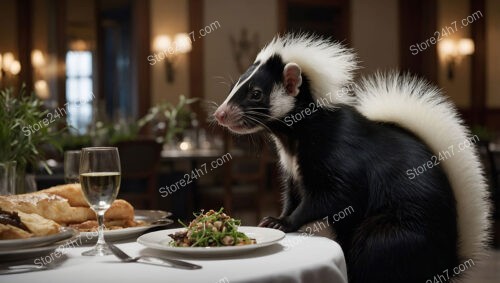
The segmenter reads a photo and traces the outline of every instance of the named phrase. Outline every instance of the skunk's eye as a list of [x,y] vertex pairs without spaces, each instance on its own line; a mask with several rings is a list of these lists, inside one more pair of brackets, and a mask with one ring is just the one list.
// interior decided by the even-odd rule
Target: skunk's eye
[[257,101],[262,99],[263,94],[261,90],[259,89],[253,89],[252,91],[251,89],[250,95],[250,99],[253,100]]

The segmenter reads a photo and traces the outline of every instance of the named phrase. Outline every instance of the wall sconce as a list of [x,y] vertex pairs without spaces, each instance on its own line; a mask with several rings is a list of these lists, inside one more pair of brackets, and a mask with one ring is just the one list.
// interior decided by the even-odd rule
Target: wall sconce
[[34,88],[35,93],[40,99],[44,100],[48,99],[50,96],[49,88],[47,82],[43,79],[43,75],[42,71],[46,64],[45,56],[44,56],[43,52],[35,48],[31,53],[31,63],[33,67],[34,71],[34,81],[35,79]]
[[0,87],[9,86],[9,81],[13,83],[16,81],[8,79],[11,76],[15,76],[19,74],[21,70],[21,65],[19,61],[15,59],[14,54],[10,52],[6,52],[8,53],[0,54]]
[[31,59],[32,65],[35,69],[39,69],[45,66],[45,58],[41,50],[36,49],[32,51],[31,55]]
[[38,98],[45,100],[49,98],[50,97],[49,88],[47,83],[45,80],[41,79],[42,80],[37,80],[34,84],[34,90]]
[[44,54],[40,50],[36,49],[34,49],[31,53],[31,64],[33,68],[34,72],[34,77],[35,81],[41,78],[42,78],[42,73],[44,66],[45,68],[46,63]]
[[171,40],[170,36],[166,35],[160,35],[155,37],[153,45],[153,49],[155,52],[154,57],[157,62],[163,60],[165,61],[165,65],[167,82],[172,83],[175,77],[175,70],[174,66],[177,59],[179,55],[187,53],[191,51],[192,47],[191,39],[187,33],[180,33],[175,35],[173,41]]
[[462,60],[465,56],[474,54],[474,43],[472,39],[465,38],[457,41],[450,39],[443,39],[439,44],[438,48],[442,59],[446,65],[447,71],[447,76],[449,80],[452,80],[454,76],[454,69]]
[[16,75],[21,71],[21,65],[19,61],[15,59],[13,53],[9,52],[5,53],[2,57],[0,54],[0,63],[2,72],[6,74],[6,73],[10,73],[15,76]]

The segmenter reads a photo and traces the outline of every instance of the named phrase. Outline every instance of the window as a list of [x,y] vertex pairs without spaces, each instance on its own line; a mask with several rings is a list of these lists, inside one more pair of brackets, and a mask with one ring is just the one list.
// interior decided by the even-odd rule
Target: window
[[92,107],[94,96],[92,91],[93,87],[92,76],[92,53],[89,51],[69,51],[66,55],[66,92],[67,122],[70,127],[70,131],[77,134],[86,134],[88,131],[88,127],[92,121]]

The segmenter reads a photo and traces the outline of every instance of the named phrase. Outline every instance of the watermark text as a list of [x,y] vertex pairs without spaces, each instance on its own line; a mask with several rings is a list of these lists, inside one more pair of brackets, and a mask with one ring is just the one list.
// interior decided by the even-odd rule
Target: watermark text
[[473,146],[477,142],[479,141],[479,136],[475,135],[461,142],[457,146],[451,145],[445,150],[440,151],[438,154],[434,155],[426,162],[416,167],[406,170],[406,174],[410,180],[411,180],[421,175],[431,169],[439,165],[443,161],[447,160],[451,158],[456,154],[461,152]]
[[207,174],[211,171],[220,167],[232,159],[232,155],[229,152],[214,160],[209,163],[210,164],[204,163],[198,168],[194,169],[189,173],[184,174],[183,178],[172,184],[168,186],[162,187],[159,188],[159,192],[162,197],[166,197],[174,193],[178,190],[190,184],[195,180]]
[[90,100],[82,100],[74,102],[69,103],[69,102],[65,103],[63,107],[59,107],[52,111],[47,113],[43,119],[34,124],[22,127],[22,131],[25,136],[29,136],[42,129],[50,125],[55,122],[59,119],[67,116],[67,111],[66,109],[68,105],[74,105],[79,108],[82,104],[86,104],[93,100],[95,97],[93,93],[91,93],[92,96]]
[[440,30],[435,31],[433,35],[424,41],[410,45],[409,49],[412,55],[416,55],[420,52],[424,51],[430,47],[434,45],[443,39],[447,37],[452,35],[460,29],[462,29],[468,25],[473,23],[479,19],[483,18],[483,13],[479,10],[464,18],[459,21],[456,20],[445,26]]
[[443,270],[441,274],[436,275],[430,279],[426,280],[426,283],[442,283],[447,282],[452,278],[464,272],[468,269],[475,265],[474,260],[470,259],[466,261],[453,268],[451,271],[448,269]]
[[350,206],[336,213],[327,216],[322,219],[322,221],[318,221],[311,225],[306,227],[304,232],[300,233],[299,236],[292,239],[288,238],[285,238],[282,243],[283,243],[285,247],[284,249],[287,250],[299,244],[307,238],[315,235],[319,233],[325,229],[336,223],[342,221],[342,220],[355,212],[354,207]]

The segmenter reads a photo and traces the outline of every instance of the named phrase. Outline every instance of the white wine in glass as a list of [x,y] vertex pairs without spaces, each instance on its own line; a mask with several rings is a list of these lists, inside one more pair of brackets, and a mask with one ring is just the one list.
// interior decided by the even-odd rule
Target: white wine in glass
[[118,149],[114,147],[91,147],[87,148],[83,148],[81,153],[80,168],[80,181],[83,193],[90,207],[96,212],[98,223],[98,241],[94,248],[88,251],[83,252],[82,255],[89,256],[99,256],[112,254],[105,242],[104,235],[104,213],[111,205],[118,195],[120,185],[121,175],[120,161],[119,156]]

